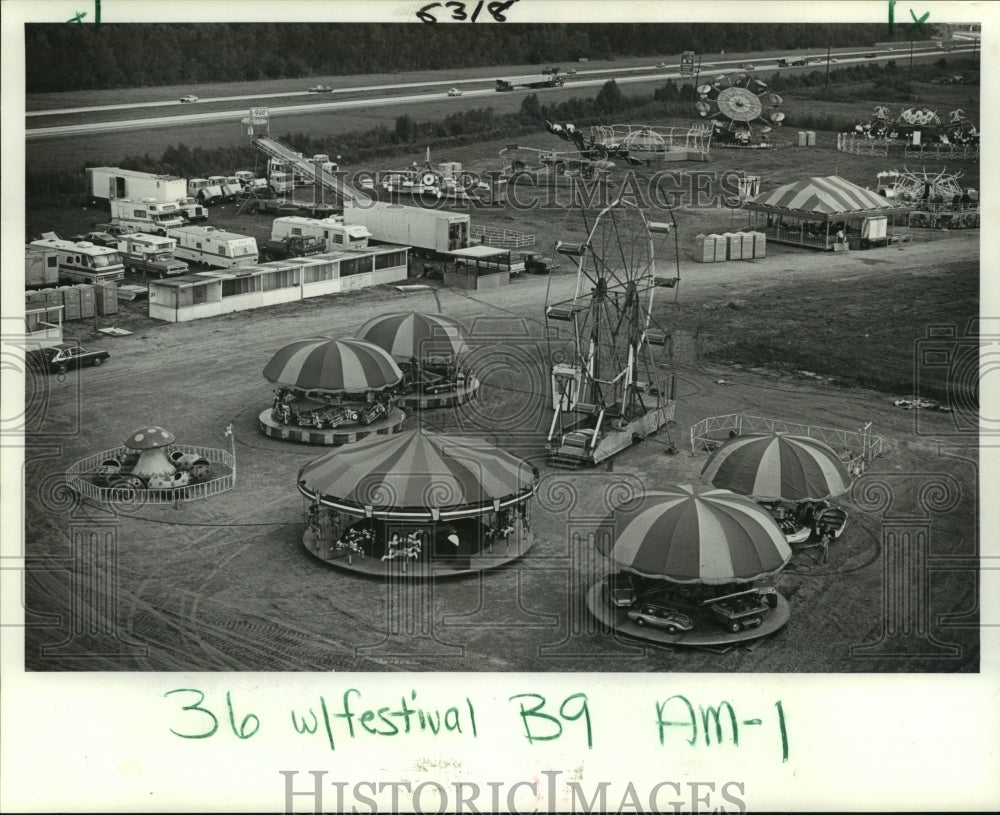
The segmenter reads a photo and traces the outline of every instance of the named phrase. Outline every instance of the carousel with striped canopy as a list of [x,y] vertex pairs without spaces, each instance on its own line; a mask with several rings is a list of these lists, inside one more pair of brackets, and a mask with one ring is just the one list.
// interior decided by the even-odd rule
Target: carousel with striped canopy
[[395,403],[395,396],[403,378],[402,371],[387,352],[376,345],[354,338],[317,337],[293,342],[277,352],[264,369],[263,376],[275,385],[272,406],[259,414],[260,431],[271,437],[313,444],[334,445],[352,443],[371,435],[386,435],[400,430],[406,415]]
[[791,558],[791,549],[769,512],[748,497],[723,489],[700,485],[670,485],[659,491],[650,491],[620,503],[595,539],[597,548],[609,564],[606,578],[592,587],[586,600],[592,613],[604,624],[628,636],[685,645],[711,645],[759,637],[777,631],[790,618],[787,601],[774,589],[775,578]]
[[480,440],[416,429],[391,436],[365,439],[349,447],[328,452],[300,469],[296,486],[307,501],[307,524],[302,541],[307,550],[324,561],[365,573],[380,574],[389,569],[414,577],[475,571],[502,565],[523,555],[532,544],[528,506],[537,486],[537,472],[530,464]]
[[390,354],[400,367],[403,377],[396,403],[408,409],[425,409],[458,405],[468,402],[478,391],[480,383],[462,363],[469,350],[466,341],[467,331],[459,321],[443,315],[414,312],[402,312],[379,316],[365,323],[357,332],[356,337],[378,346]]

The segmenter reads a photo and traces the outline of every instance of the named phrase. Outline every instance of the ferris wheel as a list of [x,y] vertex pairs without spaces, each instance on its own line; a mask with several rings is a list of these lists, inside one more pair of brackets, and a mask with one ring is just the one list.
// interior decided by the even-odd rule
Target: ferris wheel
[[564,340],[552,354],[551,376],[553,417],[548,437],[549,460],[554,463],[575,466],[598,463],[667,424],[673,417],[674,407],[651,347],[665,344],[667,333],[660,329],[652,311],[657,287],[678,289],[679,269],[668,277],[657,276],[656,254],[673,231],[676,250],[676,234],[672,222],[651,221],[635,202],[619,198],[595,214],[584,210],[585,243],[557,243],[557,252],[575,261],[577,273],[573,298],[546,306],[547,320],[569,324],[549,333]]
[[766,83],[746,74],[718,75],[711,82],[698,86],[699,101],[695,105],[700,116],[712,119],[715,128],[724,136],[730,137],[733,141],[749,143],[755,131],[759,134],[766,134],[774,127],[780,126],[785,118],[785,113],[778,109],[784,102],[778,93],[770,92]]

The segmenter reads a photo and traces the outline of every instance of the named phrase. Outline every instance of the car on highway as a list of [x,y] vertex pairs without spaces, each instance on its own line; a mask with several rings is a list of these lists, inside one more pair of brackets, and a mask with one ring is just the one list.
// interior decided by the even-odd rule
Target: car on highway
[[656,65],[656,68],[665,68],[669,67],[667,62],[661,62]]
[[877,53],[871,52],[873,53],[868,53],[864,55],[864,58],[869,59],[874,59],[878,57]]
[[323,85],[316,85],[309,88],[308,91],[311,93],[325,93],[332,92],[332,87]]
[[448,97],[458,97],[462,95],[462,90],[455,88],[450,88],[447,92]]
[[694,626],[692,619],[688,616],[672,608],[659,604],[643,602],[628,612],[628,618],[640,627],[648,625],[661,628],[672,634],[692,630]]
[[839,59],[834,57],[829,60],[831,64],[832,63],[838,63],[839,61]]
[[577,73],[577,70],[574,68],[570,68],[565,71],[566,74],[568,74],[572,75]]
[[88,242],[97,246],[117,248],[117,237],[105,231],[92,231],[83,234],[72,236],[71,240],[75,242]]
[[739,69],[744,70],[750,71],[755,70],[755,65],[752,63],[746,62],[748,63],[743,63],[738,66]]
[[534,274],[543,274],[552,272],[559,268],[559,263],[554,259],[541,255],[541,253],[528,251],[516,252],[515,255],[523,260],[525,271]]
[[179,101],[182,103],[194,103],[199,101],[199,97],[192,95],[188,95],[181,97]]
[[61,343],[51,347],[31,352],[41,366],[50,373],[56,373],[63,374],[68,370],[90,365],[99,366],[110,357],[109,352],[104,350],[87,350],[81,347],[67,343]]

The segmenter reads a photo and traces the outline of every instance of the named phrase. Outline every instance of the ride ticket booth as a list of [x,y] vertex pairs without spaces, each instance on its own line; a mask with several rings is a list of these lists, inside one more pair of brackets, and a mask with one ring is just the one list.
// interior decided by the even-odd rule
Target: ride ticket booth
[[449,287],[478,291],[498,288],[509,284],[512,273],[516,275],[523,267],[523,260],[518,269],[512,261],[510,250],[478,245],[445,253],[449,258],[443,276],[445,285]]

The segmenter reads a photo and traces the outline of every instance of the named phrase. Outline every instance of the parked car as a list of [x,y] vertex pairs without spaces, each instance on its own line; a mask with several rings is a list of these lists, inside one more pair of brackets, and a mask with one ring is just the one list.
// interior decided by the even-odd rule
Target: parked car
[[62,343],[33,353],[37,354],[43,367],[50,373],[64,373],[68,370],[90,365],[99,366],[110,357],[109,351],[101,350],[93,351],[67,343]]
[[192,95],[188,95],[181,97],[179,101],[182,103],[194,103],[199,101],[199,97]]
[[662,628],[672,634],[692,630],[694,625],[690,617],[666,606],[644,602],[628,612],[629,619],[639,626],[649,625]]
[[554,259],[544,256],[536,252],[525,251],[514,253],[519,257],[523,259],[525,271],[534,274],[543,274],[552,272],[559,268],[559,263]]
[[332,92],[332,87],[323,85],[316,85],[309,88],[308,91],[312,93],[325,93]]
[[455,88],[450,88],[447,92],[448,97],[458,97],[462,95],[462,90]]
[[73,236],[71,239],[75,242],[88,242],[98,246],[108,247],[113,248],[117,248],[117,238],[106,231],[92,231],[82,234]]
[[124,235],[136,233],[140,230],[132,225],[126,225],[107,223],[99,223],[94,225],[96,230],[101,233],[105,233],[115,239],[115,243],[111,245],[117,246],[117,238]]
[[618,608],[631,608],[637,600],[637,593],[631,577],[628,573],[621,572],[606,576],[604,586],[604,591],[609,603]]

